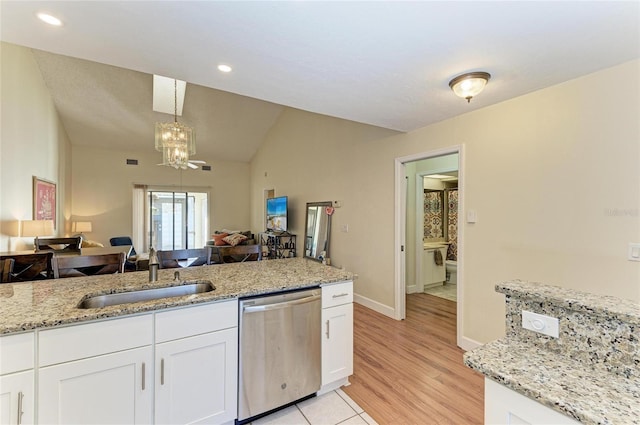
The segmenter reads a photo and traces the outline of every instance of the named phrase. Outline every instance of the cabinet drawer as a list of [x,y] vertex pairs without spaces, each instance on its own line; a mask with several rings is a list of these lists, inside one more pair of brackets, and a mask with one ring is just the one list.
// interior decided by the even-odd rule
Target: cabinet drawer
[[23,370],[32,369],[34,366],[34,332],[28,332],[19,334],[0,337],[0,375],[11,373]]
[[156,339],[156,343],[159,343],[238,326],[238,302],[236,298],[228,301],[192,306],[160,313],[156,313],[156,326],[155,331]]
[[153,328],[152,314],[76,325],[56,329],[45,330],[39,332],[39,366],[45,366],[75,360],[148,345],[152,344]]
[[351,303],[353,302],[353,282],[349,281],[350,282],[343,282],[335,284],[331,284],[322,286],[322,308],[326,308],[339,305]]

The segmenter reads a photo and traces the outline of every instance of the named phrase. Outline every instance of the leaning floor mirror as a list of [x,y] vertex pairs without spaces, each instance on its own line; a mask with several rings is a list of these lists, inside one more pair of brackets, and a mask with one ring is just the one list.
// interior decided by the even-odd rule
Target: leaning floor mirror
[[305,242],[304,257],[319,261],[323,261],[329,257],[329,248],[331,224],[331,215],[330,215],[332,204],[329,200],[325,202],[317,202],[307,203],[306,213]]

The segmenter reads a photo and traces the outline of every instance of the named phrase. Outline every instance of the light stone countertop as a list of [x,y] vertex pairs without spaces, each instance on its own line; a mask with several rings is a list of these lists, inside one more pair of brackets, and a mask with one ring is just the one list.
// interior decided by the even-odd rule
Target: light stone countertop
[[[640,424],[640,305],[632,301],[534,282],[515,280],[496,284],[496,292],[505,294],[506,314],[506,336],[465,353],[464,360],[466,365],[482,373],[488,378],[557,411],[586,424]],[[555,338],[523,329],[521,314],[524,310],[559,318],[559,337]]]
[[586,424],[640,424],[640,381],[636,378],[628,378],[608,372],[600,368],[590,368],[569,358],[530,345],[519,340],[511,340],[506,337],[465,353],[465,364],[482,373],[487,377],[550,408]]
[[551,304],[571,310],[601,316],[608,319],[614,319],[635,325],[640,325],[640,304],[627,300],[611,296],[593,294],[586,292],[539,283],[520,280],[516,280],[501,283],[496,285],[496,292],[503,293],[508,296],[525,296],[529,299]]
[[[157,282],[148,282],[149,272],[145,271],[87,277],[42,280],[33,282],[0,284],[0,335],[79,322],[133,314],[141,312],[247,296],[264,294],[325,284],[353,280],[353,273],[303,258],[285,259],[215,265],[178,269],[159,269]],[[128,304],[123,304],[94,309],[80,309],[76,307],[87,295],[91,296],[170,286],[177,284],[173,281],[175,271],[179,271],[181,284],[197,281],[211,281],[217,289],[211,292]]]

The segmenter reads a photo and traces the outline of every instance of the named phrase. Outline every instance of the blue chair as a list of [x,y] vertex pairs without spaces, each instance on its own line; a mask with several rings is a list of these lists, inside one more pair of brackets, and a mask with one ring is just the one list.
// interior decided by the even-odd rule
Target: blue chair
[[[127,236],[121,236],[119,237],[114,237],[110,239],[111,246],[123,246],[130,245],[131,247],[130,257],[137,256],[131,237]],[[129,261],[128,258],[125,262],[125,271],[135,271],[137,270],[135,262]]]

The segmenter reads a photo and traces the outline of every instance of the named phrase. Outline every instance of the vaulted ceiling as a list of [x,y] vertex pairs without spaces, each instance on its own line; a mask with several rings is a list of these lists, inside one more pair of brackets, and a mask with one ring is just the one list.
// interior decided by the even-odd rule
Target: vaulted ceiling
[[[640,2],[594,2],[464,2],[448,1],[410,2],[390,1],[364,2],[235,1],[1,1],[0,6],[0,39],[32,48],[73,145],[96,145],[121,149],[152,149],[154,121],[171,121],[171,116],[152,111],[152,73],[188,81],[183,122],[197,129],[198,158],[248,161],[286,106],[399,131],[408,131],[640,57]],[[456,74],[476,70],[493,74],[486,90],[469,103],[453,95],[447,84]],[[35,18],[37,12],[47,12],[63,20],[63,27],[50,27]],[[222,62],[234,68],[230,74],[220,73],[215,67]]]

